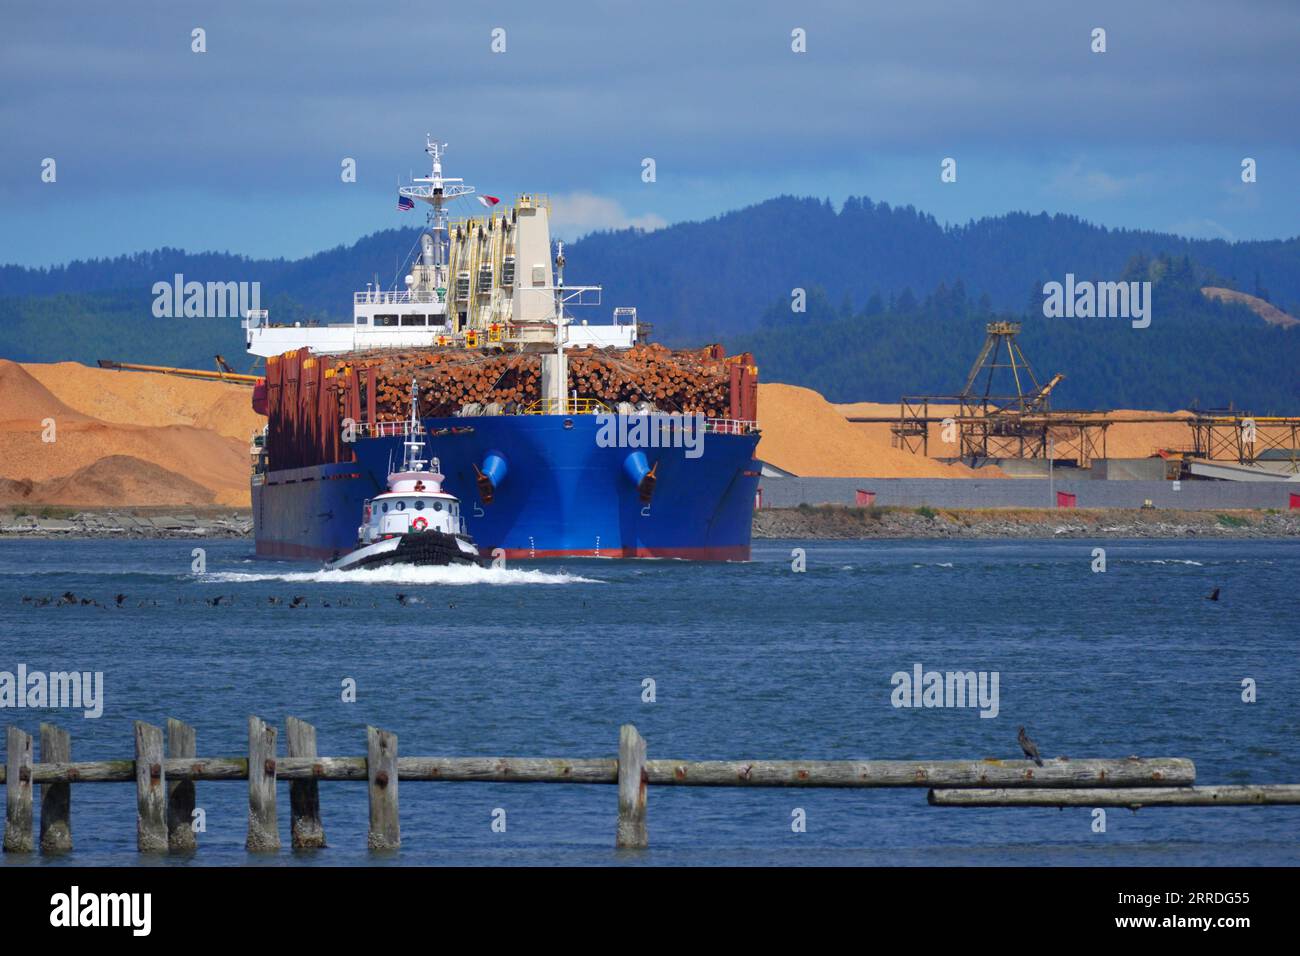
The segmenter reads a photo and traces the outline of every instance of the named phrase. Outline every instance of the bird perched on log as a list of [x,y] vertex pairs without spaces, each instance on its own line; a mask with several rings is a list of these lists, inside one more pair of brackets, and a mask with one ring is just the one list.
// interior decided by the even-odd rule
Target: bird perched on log
[[1018,729],[1018,741],[1026,757],[1034,761],[1037,766],[1042,767],[1043,763],[1036,743],[1028,737],[1023,726]]

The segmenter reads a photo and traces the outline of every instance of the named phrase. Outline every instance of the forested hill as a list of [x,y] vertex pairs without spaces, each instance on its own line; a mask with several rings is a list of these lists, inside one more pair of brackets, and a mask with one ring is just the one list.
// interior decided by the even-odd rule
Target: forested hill
[[1019,312],[1027,307],[1032,291],[1040,302],[1042,283],[1072,274],[1082,279],[1115,279],[1134,254],[1186,256],[1229,287],[1268,298],[1284,310],[1300,301],[1300,239],[1232,244],[1219,240],[1190,240],[1168,234],[1105,229],[1071,216],[1014,213],[947,228],[912,207],[893,208],[864,199],[850,199],[838,213],[825,201],[784,197],[703,222],[683,224],[650,233],[627,231],[590,235],[572,247],[569,275],[603,282],[610,305],[635,304],[666,338],[701,339],[727,338],[750,327],[772,301],[796,288],[821,287],[832,301],[865,303],[873,293],[886,298],[910,289],[919,296],[943,282],[962,281],[972,301],[987,293],[994,308]]
[[[1114,278],[1134,254],[1188,256],[1221,284],[1264,297],[1289,312],[1300,302],[1300,239],[1229,243],[1219,240],[1188,240],[1169,234],[1106,229],[1070,216],[1014,213],[949,227],[914,209],[850,198],[839,211],[823,200],[781,197],[704,221],[683,223],[652,232],[626,230],[591,234],[566,247],[570,283],[604,285],[602,310],[634,304],[663,341],[686,344],[724,338],[753,328],[770,302],[794,288],[820,287],[834,301],[865,303],[874,292],[886,298],[910,288],[917,295],[960,278],[973,301],[987,293],[994,308],[1015,311],[1026,309],[1031,291],[1070,272],[1083,279]],[[377,277],[386,287],[401,276],[397,268],[416,243],[416,229],[393,229],[299,260],[252,260],[236,255],[163,249],[104,260],[79,261],[47,270],[0,266],[0,298],[65,293],[137,291],[144,298],[154,283],[182,273],[188,281],[261,281],[264,303],[284,294],[307,312],[338,319],[350,316],[351,293]]]
[[[577,317],[601,319],[615,306],[635,305],[657,341],[684,346],[722,340],[733,351],[741,344],[754,346],[765,378],[814,385],[839,398],[894,398],[900,391],[951,390],[978,346],[982,317],[994,312],[1041,316],[1042,286],[1046,281],[1117,279],[1135,259],[1182,263],[1195,281],[1257,295],[1295,315],[1300,304],[1300,239],[1231,243],[1100,227],[1071,216],[1015,213],[948,227],[916,209],[850,198],[838,211],[826,200],[782,197],[700,222],[683,223],[653,232],[626,230],[592,234],[566,246],[568,282],[604,285],[602,306]],[[385,287],[399,281],[419,234],[417,228],[386,230],[303,259],[256,260],[230,254],[163,249],[42,269],[0,266],[0,356],[25,361],[114,359],[208,367],[215,351],[237,362],[244,348],[236,319],[153,319],[152,285],[181,273],[187,282],[261,282],[261,302],[278,321],[342,320],[350,317],[351,294],[377,278]],[[1294,393],[1295,369],[1274,369],[1279,356],[1293,355],[1300,329],[1274,330],[1243,308],[1202,302],[1199,296],[1168,297],[1148,335],[1115,340],[1129,350],[1110,360],[1104,340],[1124,324],[1029,323],[1025,339],[1047,351],[1041,361],[1067,373],[1072,403],[1158,407],[1191,402],[1279,400]],[[808,323],[852,323],[853,334],[839,339],[835,354],[816,356],[796,323],[762,324],[772,310],[787,317],[793,289],[817,293]],[[955,313],[924,307],[941,286],[964,303]],[[1209,381],[1199,372],[1216,361],[1223,374]]]
[[[1214,301],[1201,293],[1204,274],[1185,259],[1135,257],[1119,274],[1123,280],[1152,282],[1150,327],[1136,329],[1124,318],[1046,318],[1041,307],[1016,314],[994,312],[987,300],[971,301],[962,282],[942,283],[921,299],[908,291],[887,300],[873,294],[862,307],[833,302],[819,288],[810,291],[804,313],[793,312],[788,297],[769,304],[758,331],[729,339],[729,348],[754,351],[762,380],[788,382],[814,388],[837,403],[864,400],[895,402],[903,395],[955,395],[961,388],[984,340],[989,321],[1008,320],[1022,323],[1018,343],[1041,384],[1058,372],[1067,376],[1052,395],[1053,408],[1121,408],[1166,410],[1231,407],[1259,415],[1300,413],[1300,329],[1270,324],[1244,305]],[[1007,395],[1014,390],[1004,370],[993,392]]]

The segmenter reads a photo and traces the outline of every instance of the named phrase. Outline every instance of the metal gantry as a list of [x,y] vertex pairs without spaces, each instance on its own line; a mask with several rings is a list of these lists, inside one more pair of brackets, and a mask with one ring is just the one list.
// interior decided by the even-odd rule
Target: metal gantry
[[[1015,338],[1022,328],[1018,323],[999,321],[986,325],[986,339],[958,396],[903,396],[898,419],[890,423],[894,446],[929,455],[929,426],[936,423],[952,430],[951,438],[941,433],[944,443],[954,445],[955,457],[974,461],[991,458],[1047,458],[1051,448],[1053,456],[1073,458],[1084,468],[1096,457],[1105,457],[1105,433],[1109,424],[1103,413],[1050,410],[1050,396],[1065,376],[1059,373],[1041,384]],[[934,404],[955,407],[955,415],[931,415]]]

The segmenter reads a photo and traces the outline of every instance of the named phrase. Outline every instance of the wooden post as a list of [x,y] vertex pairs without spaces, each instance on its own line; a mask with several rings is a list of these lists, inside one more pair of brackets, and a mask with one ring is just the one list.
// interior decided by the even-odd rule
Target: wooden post
[[[73,848],[70,821],[70,801],[71,785],[67,783],[50,783],[40,785],[41,809],[39,830],[41,851],[47,853],[67,852]],[[71,763],[70,732],[53,725],[42,723],[40,727],[40,762],[46,764]]]
[[277,851],[280,847],[276,806],[276,729],[255,716],[249,716],[248,721],[249,749],[248,773],[249,795],[249,810],[246,849],[251,852]]
[[[292,780],[289,785],[291,809],[291,844],[296,849],[310,849],[326,847],[326,841],[320,816],[319,787],[316,778],[304,780]],[[316,729],[311,724],[294,717],[287,717],[287,753],[290,758],[317,758]]]
[[[196,834],[193,827],[196,798],[195,783],[191,780],[174,780],[168,784],[167,820],[169,849],[174,852],[195,851],[197,844]],[[167,752],[170,759],[196,758],[196,733],[193,727],[174,718],[167,718]]]
[[639,849],[648,847],[648,835],[646,823],[646,803],[647,791],[645,770],[646,754],[646,741],[639,734],[634,725],[624,724],[620,729],[618,772],[618,819],[616,837],[616,848]]
[[369,824],[368,845],[371,850],[397,849],[400,845],[400,830],[398,810],[398,782],[397,761],[398,739],[396,734],[367,726],[367,767],[369,786]]
[[135,720],[134,725],[135,753],[135,777],[137,788],[137,848],[140,853],[165,853],[168,849],[163,734],[159,727]]
[[6,789],[6,819],[3,840],[3,852],[30,852],[34,851],[32,793],[32,737],[18,728],[10,726],[7,730]]

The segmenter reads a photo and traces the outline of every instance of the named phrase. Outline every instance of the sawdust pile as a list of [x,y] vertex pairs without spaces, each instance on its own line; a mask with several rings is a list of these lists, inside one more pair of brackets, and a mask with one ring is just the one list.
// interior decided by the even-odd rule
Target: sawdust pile
[[[249,438],[265,421],[251,410],[251,392],[247,387],[138,372],[120,372],[68,363],[23,365],[0,359],[0,505],[52,504],[81,507],[214,505],[244,507],[249,505]],[[54,419],[54,442],[44,441],[47,419]]]
[[974,471],[963,465],[949,465],[891,446],[891,436],[887,423],[864,432],[863,427],[848,422],[842,409],[826,401],[818,392],[802,387],[776,383],[759,385],[758,413],[762,435],[757,454],[764,461],[803,477],[931,477],[938,478],[1001,477],[1001,472],[991,466]]
[[[0,505],[59,505],[83,507],[249,505],[249,437],[265,423],[250,407],[250,388],[218,382],[181,379],[157,374],[89,368],[73,362],[24,365],[0,359]],[[897,418],[897,403],[831,404],[812,389],[775,383],[760,385],[758,407],[763,436],[757,454],[768,463],[802,476],[849,477],[1004,477],[998,469],[948,465],[895,446],[889,423],[849,423],[848,417]],[[1158,448],[1178,448],[1190,443],[1190,431],[1181,421],[1188,413],[1174,413],[1157,422],[1135,422],[1125,419],[1158,417],[1144,411],[1111,411],[1106,450],[1112,458],[1147,457]],[[44,419],[55,419],[56,442],[43,442]],[[930,452],[942,447],[937,424],[931,426]],[[953,407],[930,406],[932,416],[954,413]]]

